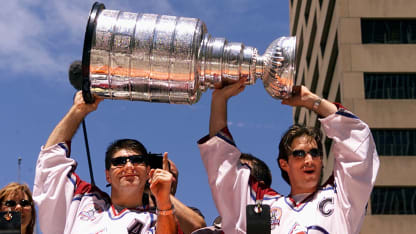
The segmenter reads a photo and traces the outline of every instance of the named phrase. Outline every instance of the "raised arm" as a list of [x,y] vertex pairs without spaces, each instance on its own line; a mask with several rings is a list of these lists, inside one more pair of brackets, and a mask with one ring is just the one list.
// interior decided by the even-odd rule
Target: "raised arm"
[[337,112],[337,108],[335,104],[324,99],[313,93],[307,88],[304,86],[295,86],[291,97],[282,101],[282,104],[293,106],[301,106],[314,111],[319,115],[323,117],[326,117],[332,114]]
[[65,142],[70,141],[82,120],[88,113],[96,109],[98,104],[102,100],[96,99],[94,104],[88,105],[84,103],[81,92],[78,92],[75,97],[73,105],[68,112],[51,133],[45,145],[42,149],[40,153],[37,161],[35,178],[33,190],[33,198],[39,210],[38,217],[41,230],[45,233],[64,233],[67,221],[71,222],[71,214],[75,216],[77,211],[71,209],[74,193],[77,185],[76,182],[80,182],[79,177],[72,173],[77,163],[69,157],[69,146]]
[[217,89],[213,91],[212,95],[211,108],[209,128],[209,133],[210,137],[214,136],[222,129],[227,126],[227,103],[229,98],[238,94],[243,91],[245,87],[244,83],[246,79],[242,79],[237,82],[231,85],[226,86],[221,89]]
[[78,91],[75,96],[73,105],[68,112],[58,124],[52,132],[49,137],[44,147],[45,148],[58,143],[63,142],[70,141],[74,135],[80,124],[85,117],[87,115],[91,112],[97,109],[98,105],[103,99],[96,98],[94,104],[86,104],[82,96],[82,91]]

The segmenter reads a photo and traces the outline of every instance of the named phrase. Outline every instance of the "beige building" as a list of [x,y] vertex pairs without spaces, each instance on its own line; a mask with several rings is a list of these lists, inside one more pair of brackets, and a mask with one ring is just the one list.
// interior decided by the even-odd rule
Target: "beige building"
[[[290,7],[290,27],[291,35],[297,35],[297,64],[296,85],[304,84],[319,95],[331,101],[339,102],[369,124],[372,130],[380,157],[381,165],[376,184],[370,199],[361,233],[416,233],[416,0],[288,0]],[[316,114],[305,109],[296,108],[293,114],[295,122],[313,126],[318,124]],[[327,139],[323,141],[328,156],[325,169],[326,176],[332,171],[331,164],[332,156],[330,151],[331,140]]]

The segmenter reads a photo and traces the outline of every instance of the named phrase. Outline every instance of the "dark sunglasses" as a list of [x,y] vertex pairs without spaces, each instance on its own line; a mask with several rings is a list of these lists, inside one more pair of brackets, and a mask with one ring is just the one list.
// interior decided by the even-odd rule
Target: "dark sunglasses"
[[19,203],[21,207],[25,207],[33,205],[31,204],[33,203],[28,200],[21,200],[17,202],[13,200],[8,200],[3,203],[3,204],[8,207],[16,207]]
[[305,158],[308,153],[314,158],[320,157],[322,156],[322,152],[318,149],[316,148],[314,148],[307,152],[303,150],[296,150],[292,151],[292,155],[296,158]]
[[111,160],[112,165],[116,167],[120,167],[124,166],[127,162],[128,159],[132,164],[147,164],[147,159],[145,155],[132,155],[130,156],[124,156],[113,158]]

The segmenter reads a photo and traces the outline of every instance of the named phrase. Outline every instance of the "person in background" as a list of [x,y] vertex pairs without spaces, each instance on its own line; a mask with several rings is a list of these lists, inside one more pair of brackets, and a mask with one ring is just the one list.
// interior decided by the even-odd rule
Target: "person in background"
[[[189,234],[196,230],[201,228],[206,227],[206,225],[204,217],[200,210],[194,207],[190,207],[184,204],[177,198],[175,196],[177,189],[178,182],[179,176],[179,171],[174,162],[170,158],[168,162],[168,167],[163,169],[168,171],[172,174],[173,178],[171,188],[171,192],[170,198],[175,208],[175,217],[178,223],[178,234]],[[147,185],[145,191],[145,192],[149,198],[149,202],[150,208],[156,208],[156,201]],[[154,168],[160,167],[159,163],[154,163]],[[154,159],[156,159],[161,156],[155,156]]]
[[36,221],[36,211],[35,209],[31,191],[27,185],[14,182],[11,182],[0,190],[0,195],[1,211],[5,212],[10,211],[16,211],[21,213],[21,234],[33,234]]

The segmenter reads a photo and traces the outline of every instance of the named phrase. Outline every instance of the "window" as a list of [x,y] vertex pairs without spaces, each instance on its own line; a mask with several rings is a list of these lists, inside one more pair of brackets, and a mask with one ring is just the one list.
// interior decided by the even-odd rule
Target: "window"
[[322,56],[324,54],[327,42],[329,31],[330,26],[332,19],[332,18],[334,11],[336,0],[330,0],[328,4],[328,9],[323,28],[323,30],[320,44]]
[[323,94],[323,98],[327,99],[329,95],[330,88],[332,83],[334,73],[336,64],[337,62],[338,50],[338,46],[337,35],[336,33],[332,51],[331,53],[330,60],[328,65],[328,69],[326,75],[323,89],[322,94]]
[[331,148],[333,140],[330,138],[326,137],[324,142],[324,146],[326,151],[326,155],[327,153],[326,158],[330,157],[329,156],[329,155]]
[[300,111],[301,107],[296,107],[295,110],[294,122],[296,123],[300,123],[299,122]]
[[416,73],[404,73],[400,74],[390,73],[364,73],[364,80],[365,98],[368,99],[416,99]]
[[309,13],[310,15],[311,3],[312,1],[311,0],[307,0],[304,12],[305,21],[306,25],[308,23]]
[[371,129],[375,142],[378,154],[384,156],[396,156],[394,155],[403,156],[416,156],[416,129]]
[[318,62],[316,62],[314,72],[313,78],[312,79],[311,88],[310,90],[314,93],[316,93],[317,87],[319,76],[319,71]]
[[361,19],[362,39],[362,43],[378,43],[399,44],[416,43],[416,19]]
[[[303,47],[303,34],[302,32],[300,38],[299,42],[298,47],[296,50],[296,68],[299,68],[299,63],[300,65],[301,58]],[[296,72],[295,79],[295,84],[296,82],[297,81],[299,72]]]
[[316,17],[314,17],[311,33],[307,50],[306,58],[308,67],[309,67],[310,62],[313,48],[314,46],[315,39],[317,27]]
[[[300,7],[302,2],[299,0],[298,2],[297,0],[295,15],[294,17],[292,35],[296,35],[297,28],[299,19]],[[293,7],[293,2],[292,5]]]
[[376,186],[373,190],[371,196],[371,210],[373,215],[381,214],[386,215],[407,215],[411,214],[412,215],[416,214],[416,187],[382,187]]

